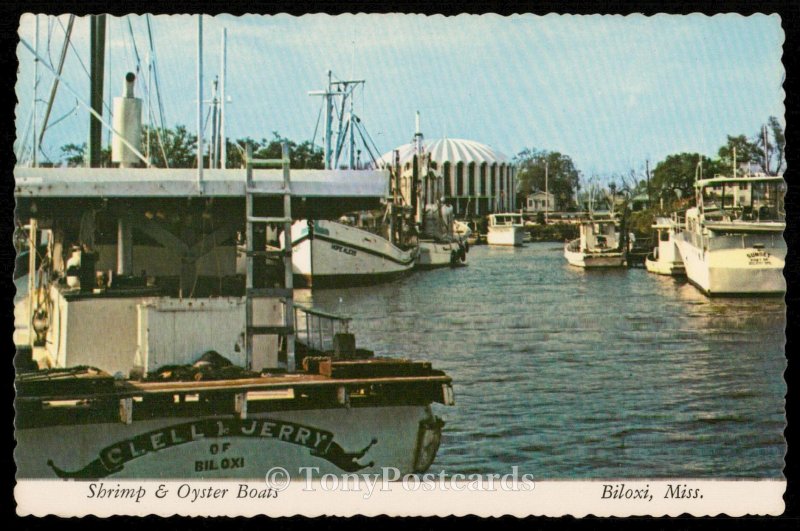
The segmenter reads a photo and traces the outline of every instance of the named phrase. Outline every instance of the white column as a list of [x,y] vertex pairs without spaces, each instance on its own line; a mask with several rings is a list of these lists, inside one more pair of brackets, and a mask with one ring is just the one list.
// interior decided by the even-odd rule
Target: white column
[[[451,200],[453,200],[457,197],[457,193],[455,171],[455,164],[449,162],[449,170],[447,178],[449,179],[450,183],[450,196]],[[453,201],[454,203],[454,210],[457,202]]]
[[490,178],[493,182],[494,189],[494,193],[491,194],[491,206],[490,208],[492,212],[497,212],[497,198],[499,194],[499,169],[496,163],[494,163],[490,169]]
[[506,188],[506,211],[508,212],[512,211],[513,207],[511,184],[510,169],[507,164],[505,170]]

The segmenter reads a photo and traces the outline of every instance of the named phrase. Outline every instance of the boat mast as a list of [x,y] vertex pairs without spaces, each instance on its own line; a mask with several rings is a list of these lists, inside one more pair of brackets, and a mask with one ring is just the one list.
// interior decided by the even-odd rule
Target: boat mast
[[[32,126],[33,131],[32,138],[33,139],[32,162],[33,167],[37,166],[38,143],[37,140],[37,100],[38,70],[38,56],[34,60],[33,93]],[[35,14],[34,47],[38,55],[39,41],[39,23],[38,14]]]
[[93,112],[90,117],[89,139],[88,146],[88,162],[90,167],[99,167],[101,163],[102,135],[101,121],[98,117],[102,117],[103,107],[104,59],[105,44],[106,15],[92,15],[90,21],[90,70],[91,74],[90,85],[90,105]]
[[331,145],[332,135],[332,114],[333,108],[331,79],[332,73],[330,69],[327,72],[328,81],[324,96],[325,98],[325,143],[324,147],[325,163],[325,169],[331,169],[331,162],[332,149]]
[[218,80],[216,77],[212,84],[212,92],[210,104],[211,106],[211,137],[209,145],[209,168],[213,169],[217,168],[218,142],[218,107],[219,103],[218,98]]
[[[414,138],[415,152],[413,160],[413,167],[411,191],[411,196],[412,206],[415,212],[416,222],[420,224],[423,220],[422,211],[424,207],[419,197],[423,187],[419,186],[421,175],[422,154],[423,146],[422,141],[423,137],[420,128],[420,115],[418,110],[415,116],[415,133]],[[425,187],[428,185],[426,181]]]
[[226,169],[227,155],[227,142],[225,132],[225,109],[226,87],[227,33],[227,28],[223,28],[222,34],[221,51],[220,86],[220,104],[219,125],[220,165],[222,169]]
[[203,178],[203,134],[202,125],[203,97],[203,65],[202,46],[203,28],[202,24],[203,18],[203,14],[198,15],[197,36],[197,84],[196,88],[197,92],[197,122],[196,126],[197,130],[197,181],[198,189]]

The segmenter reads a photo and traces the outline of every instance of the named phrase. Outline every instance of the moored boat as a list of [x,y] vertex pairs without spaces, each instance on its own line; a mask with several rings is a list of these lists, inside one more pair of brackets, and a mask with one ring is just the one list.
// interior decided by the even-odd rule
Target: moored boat
[[[103,478],[176,479],[228,478],[263,481],[268,470],[279,466],[292,477],[361,471],[374,474],[389,466],[404,474],[424,471],[434,461],[444,423],[430,410],[432,402],[453,403],[451,379],[425,362],[379,357],[357,346],[347,318],[294,305],[291,241],[276,249],[267,246],[267,229],[291,234],[293,221],[314,213],[319,219],[334,219],[348,211],[376,209],[385,197],[387,171],[300,170],[291,181],[287,143],[279,160],[254,160],[249,146],[245,151],[246,170],[161,169],[132,167],[140,161],[150,164],[139,150],[141,101],[133,101],[132,111],[116,113],[130,122],[115,128],[112,158],[119,168],[14,168],[17,224],[30,227],[30,234],[46,233],[46,255],[40,260],[29,259],[29,290],[14,311],[26,333],[16,335],[15,459],[17,479],[65,479],[94,480]],[[245,272],[239,273],[236,262],[241,235],[245,241]],[[272,275],[265,261],[277,256],[284,266],[279,275]],[[127,74],[125,100],[133,100],[134,74]],[[254,165],[280,166],[283,170],[254,170]],[[29,237],[29,252],[36,255],[36,237]]]
[[786,227],[783,199],[785,183],[782,177],[758,174],[739,177],[717,177],[695,181],[696,206],[687,210],[684,230],[677,235],[676,242],[690,282],[707,295],[783,295],[786,290],[786,281],[783,273],[787,247],[782,235]]
[[657,244],[649,255],[645,259],[645,266],[648,271],[657,274],[673,276],[685,275],[685,268],[676,243],[676,236],[679,228],[676,220],[664,217],[658,217],[652,227],[655,233]]
[[508,246],[522,246],[524,238],[524,227],[521,214],[517,213],[498,213],[488,215],[488,223],[487,244],[491,245]]
[[299,287],[343,287],[373,284],[395,280],[411,272],[415,264],[415,260],[419,251],[414,247],[403,249],[395,245],[388,239],[378,234],[353,226],[334,221],[318,220],[311,222],[301,220],[294,223],[292,227],[293,254],[292,258],[295,281]]
[[622,248],[619,235],[616,226],[616,222],[611,216],[603,217],[594,215],[589,218],[581,221],[579,231],[580,237],[565,243],[564,255],[569,264],[577,267],[588,268],[600,268],[621,267],[625,265],[625,254]]

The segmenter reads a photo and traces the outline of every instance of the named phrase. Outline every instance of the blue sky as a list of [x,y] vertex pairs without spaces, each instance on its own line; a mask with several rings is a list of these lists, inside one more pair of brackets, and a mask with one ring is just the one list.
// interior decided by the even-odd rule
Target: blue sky
[[[728,134],[755,134],[771,114],[783,118],[782,20],[776,15],[714,16],[494,16],[349,15],[204,17],[205,97],[219,68],[222,27],[228,31],[228,136],[263,138],[276,131],[296,141],[312,139],[321,101],[306,92],[323,88],[327,69],[343,80],[353,76],[367,81],[363,94],[357,93],[357,110],[382,153],[412,139],[415,112],[420,110],[425,137],[465,138],[483,142],[511,156],[528,146],[568,153],[585,176],[607,176],[643,170],[646,158],[654,163],[675,152],[694,151],[713,156]],[[184,124],[194,131],[196,119],[196,16],[153,16],[157,63],[167,125]],[[88,135],[88,115],[82,107],[75,112],[75,96],[61,88],[50,121],[68,116],[47,131],[43,151],[58,159],[60,146],[68,142],[83,143]],[[125,72],[136,69],[127,18],[110,18],[108,24],[106,95],[118,96]],[[88,26],[86,17],[77,18],[65,67],[65,81],[88,101]],[[17,135],[24,131],[32,110],[33,63],[31,53],[19,45]],[[57,61],[68,17],[39,17],[41,53]],[[133,15],[129,20],[140,56],[147,54],[145,18]],[[40,67],[38,112],[41,120],[53,76]],[[34,17],[28,14],[20,20],[20,37],[33,45]],[[142,96],[144,78],[136,89]]]

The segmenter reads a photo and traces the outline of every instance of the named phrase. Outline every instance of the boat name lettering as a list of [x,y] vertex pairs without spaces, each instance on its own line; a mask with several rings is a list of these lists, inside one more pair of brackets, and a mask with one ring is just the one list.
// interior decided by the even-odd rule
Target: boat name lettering
[[770,253],[766,251],[762,250],[757,250],[747,253],[750,265],[767,265],[771,264]]
[[356,256],[357,252],[353,249],[337,244],[332,244],[331,247],[334,250],[352,256]]
[[[363,449],[356,452],[347,452],[333,440],[333,433],[313,427],[276,419],[263,418],[259,419],[207,419],[179,424],[144,433],[103,448],[96,459],[79,470],[71,472],[60,469],[49,459],[48,464],[59,478],[99,479],[122,470],[125,463],[142,456],[175,446],[208,438],[230,437],[268,438],[308,448],[313,456],[325,459],[347,472],[355,472],[373,464],[361,465],[358,461],[378,440],[374,439]],[[222,461],[210,460],[194,461],[195,471],[217,470],[225,468]],[[244,468],[244,457],[227,458],[227,468]],[[230,448],[224,443],[216,448]],[[213,444],[211,454],[215,453]]]
[[228,457],[218,460],[215,459],[199,460],[194,461],[194,468],[195,472],[199,472],[221,470],[235,469],[244,468],[244,464],[245,462],[244,457]]

